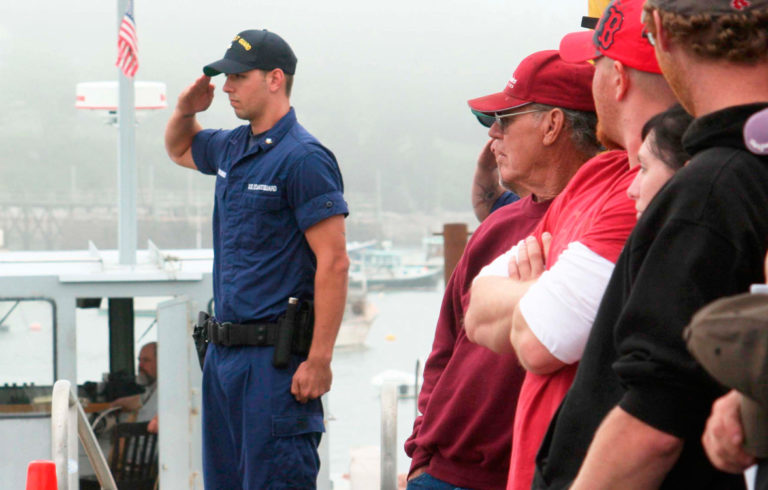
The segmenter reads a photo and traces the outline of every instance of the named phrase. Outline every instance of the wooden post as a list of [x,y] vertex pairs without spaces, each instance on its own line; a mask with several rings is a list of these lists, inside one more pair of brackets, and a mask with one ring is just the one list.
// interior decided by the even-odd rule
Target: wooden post
[[444,279],[447,284],[453,271],[457,264],[463,252],[467,242],[468,232],[468,228],[466,223],[448,223],[443,225],[444,255]]

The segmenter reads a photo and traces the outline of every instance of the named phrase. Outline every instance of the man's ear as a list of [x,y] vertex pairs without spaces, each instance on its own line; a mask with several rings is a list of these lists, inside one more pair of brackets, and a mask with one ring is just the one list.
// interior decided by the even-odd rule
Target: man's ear
[[544,133],[542,143],[546,146],[554,144],[562,132],[565,125],[565,115],[562,110],[556,108],[546,112],[541,122]]
[[622,101],[626,96],[629,90],[631,82],[630,74],[628,69],[624,64],[619,61],[614,60],[612,66],[614,78],[615,99],[618,101]]
[[271,92],[276,92],[281,89],[284,84],[286,79],[283,70],[278,68],[276,68],[268,73],[267,77],[268,87]]

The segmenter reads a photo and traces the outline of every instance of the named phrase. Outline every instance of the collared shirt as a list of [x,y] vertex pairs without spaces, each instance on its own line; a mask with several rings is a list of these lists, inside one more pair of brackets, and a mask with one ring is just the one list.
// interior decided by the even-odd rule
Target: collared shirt
[[254,144],[250,145],[251,125],[244,125],[232,130],[203,130],[194,137],[192,153],[195,164],[203,174],[217,175],[213,221],[214,267],[213,273],[216,316],[219,320],[240,323],[252,321],[274,321],[285,309],[289,296],[305,299],[313,298],[316,259],[304,236],[306,230],[321,221],[335,215],[348,215],[347,205],[343,198],[343,182],[336,158],[297,122],[294,109],[292,109]]

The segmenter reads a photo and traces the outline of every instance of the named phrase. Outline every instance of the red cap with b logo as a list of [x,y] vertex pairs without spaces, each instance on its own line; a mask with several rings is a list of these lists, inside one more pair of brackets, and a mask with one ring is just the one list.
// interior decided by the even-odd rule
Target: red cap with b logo
[[588,31],[567,34],[560,42],[560,55],[567,62],[580,62],[604,56],[621,62],[625,65],[638,70],[653,73],[662,74],[656,59],[654,49],[644,34],[644,26],[641,19],[642,15],[644,0],[612,0],[602,15],[594,32]]

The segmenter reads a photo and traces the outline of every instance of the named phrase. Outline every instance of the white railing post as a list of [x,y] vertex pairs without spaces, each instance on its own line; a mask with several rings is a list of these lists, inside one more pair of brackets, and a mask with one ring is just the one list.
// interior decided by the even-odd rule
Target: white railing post
[[51,406],[52,441],[52,455],[56,468],[58,484],[58,490],[79,489],[78,475],[77,442],[79,437],[103,490],[118,490],[100,446],[90,425],[83,409],[71,388],[70,382],[66,380],[59,380],[54,385]]
[[397,386],[394,381],[385,381],[382,386],[381,391],[381,468],[380,472],[381,484],[380,486],[381,490],[397,490],[397,470],[396,466],[397,444],[397,417],[398,401]]
[[321,399],[324,411],[324,418],[325,432],[322,436],[318,449],[318,453],[320,458],[320,467],[317,482],[317,490],[331,490],[330,469],[330,460],[329,439],[330,435],[329,418],[330,411],[328,394],[324,394]]
[[[66,380],[60,380],[54,383],[51,406],[52,458],[55,464],[58,484],[58,490],[67,490],[71,487],[77,489],[77,451],[76,440],[72,443],[70,431],[76,424],[75,411],[70,409],[70,382]],[[74,448],[74,457],[72,454]]]

